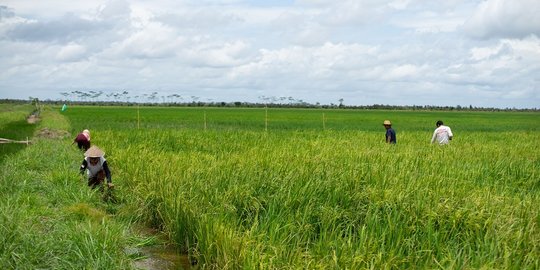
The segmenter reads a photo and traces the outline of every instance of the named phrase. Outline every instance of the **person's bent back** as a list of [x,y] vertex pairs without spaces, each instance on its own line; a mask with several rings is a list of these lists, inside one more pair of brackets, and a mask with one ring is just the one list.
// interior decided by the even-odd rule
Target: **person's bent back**
[[78,148],[82,150],[87,151],[90,147],[91,146],[90,139],[90,134],[89,130],[86,129],[82,131],[84,132],[79,133],[74,140],[73,143],[77,143]]

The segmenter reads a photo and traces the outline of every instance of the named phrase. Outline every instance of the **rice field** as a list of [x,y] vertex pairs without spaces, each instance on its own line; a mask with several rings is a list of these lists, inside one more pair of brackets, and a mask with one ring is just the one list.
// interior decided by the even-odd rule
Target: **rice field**
[[[533,269],[539,267],[540,248],[539,211],[539,116],[534,113],[363,111],[269,109],[157,108],[80,107],[66,113],[74,132],[86,128],[93,130],[93,141],[105,150],[114,170],[115,178],[139,217],[166,231],[174,241],[206,268],[227,269],[365,269],[440,268]],[[446,148],[429,144],[435,121],[443,119],[454,131],[455,139]],[[398,145],[384,145],[384,129],[381,124],[384,119],[392,120],[398,135]]]
[[[121,203],[117,215],[136,223],[142,223],[161,230],[202,269],[540,269],[540,146],[540,118],[537,113],[497,112],[358,111],[350,110],[182,108],[134,107],[84,107],[72,106],[62,115],[67,119],[69,132],[75,134],[86,128],[92,132],[92,142],[105,151]],[[436,120],[442,120],[454,131],[454,140],[447,146],[429,145]],[[385,145],[382,122],[390,118],[397,133],[397,145]],[[70,163],[76,168],[78,160]]]

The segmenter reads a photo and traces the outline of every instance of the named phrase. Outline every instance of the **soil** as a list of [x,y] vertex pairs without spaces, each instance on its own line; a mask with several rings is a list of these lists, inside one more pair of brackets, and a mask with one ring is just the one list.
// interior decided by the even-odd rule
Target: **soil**
[[30,124],[34,124],[40,121],[40,119],[37,115],[33,114],[32,114],[27,118],[27,122]]
[[46,128],[42,128],[44,129],[39,130],[36,136],[36,137],[52,139],[62,139],[66,137],[70,136],[69,132],[68,132],[64,130],[53,130]]
[[29,118],[26,118],[26,120],[28,123],[29,124],[34,124],[38,122],[39,122],[40,118],[39,120],[39,117],[34,114],[31,115],[27,117]]
[[167,244],[167,240],[162,236],[158,235],[157,231],[150,228],[140,228],[138,233],[148,236],[157,236],[161,243],[149,246],[126,248],[125,253],[130,256],[140,257],[141,259],[133,261],[133,268],[143,270],[161,270],[184,269],[196,269],[197,267],[191,264],[187,254],[179,254],[177,250],[173,245]]
[[187,255],[178,254],[175,248],[171,246],[156,245],[147,247],[138,248],[138,252],[143,255],[144,259],[134,261],[133,265],[135,269],[154,270],[161,270],[184,269],[191,269],[191,265]]

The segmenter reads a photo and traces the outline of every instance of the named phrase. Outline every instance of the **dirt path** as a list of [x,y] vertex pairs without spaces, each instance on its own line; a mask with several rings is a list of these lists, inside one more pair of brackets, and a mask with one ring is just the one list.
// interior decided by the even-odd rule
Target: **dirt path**
[[27,122],[30,124],[34,124],[38,122],[40,119],[37,115],[33,114],[31,115],[27,118]]

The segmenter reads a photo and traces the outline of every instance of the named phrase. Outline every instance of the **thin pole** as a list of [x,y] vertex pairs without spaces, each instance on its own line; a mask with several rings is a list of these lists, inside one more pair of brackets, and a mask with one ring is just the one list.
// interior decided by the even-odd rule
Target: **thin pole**
[[265,105],[265,132],[267,131],[268,127],[268,109]]
[[322,113],[323,128],[324,131],[326,129],[325,124],[325,115],[326,114]]
[[137,129],[140,129],[140,114],[139,109],[139,105],[138,103],[137,110]]
[[204,130],[208,129],[207,128],[207,122],[206,115],[206,111],[204,111]]

